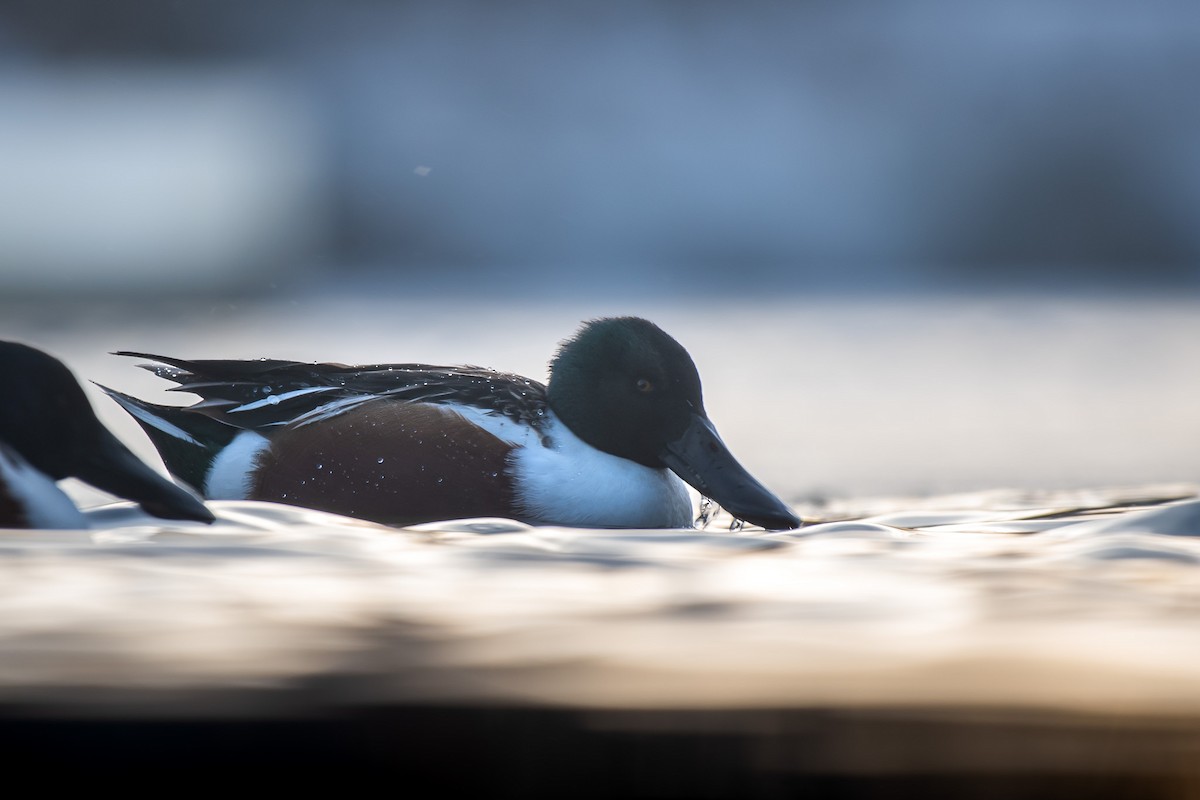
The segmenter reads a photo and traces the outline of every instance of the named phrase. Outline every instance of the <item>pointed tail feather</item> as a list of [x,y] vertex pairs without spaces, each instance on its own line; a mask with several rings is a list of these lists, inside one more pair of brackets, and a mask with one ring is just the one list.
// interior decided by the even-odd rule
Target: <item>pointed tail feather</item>
[[158,451],[169,472],[176,478],[200,493],[204,493],[205,481],[214,459],[234,438],[240,430],[204,415],[191,412],[184,408],[154,404],[101,385],[96,384],[139,423]]

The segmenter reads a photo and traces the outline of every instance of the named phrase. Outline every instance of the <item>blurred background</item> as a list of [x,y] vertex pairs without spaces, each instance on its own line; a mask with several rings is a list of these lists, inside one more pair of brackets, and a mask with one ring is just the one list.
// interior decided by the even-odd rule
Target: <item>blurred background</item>
[[[628,312],[651,316],[690,348],[705,379],[710,410],[735,453],[784,494],[950,491],[1004,485],[1054,487],[1196,479],[1200,340],[1200,6],[1186,0],[1066,0],[740,3],[703,1],[622,3],[337,0],[171,1],[4,0],[0,15],[0,334],[50,348],[82,376],[155,396],[163,386],[104,352],[129,347],[191,357],[268,356],[345,361],[472,361],[542,377],[552,348],[585,317]],[[138,430],[95,394],[104,419],[151,455]]]

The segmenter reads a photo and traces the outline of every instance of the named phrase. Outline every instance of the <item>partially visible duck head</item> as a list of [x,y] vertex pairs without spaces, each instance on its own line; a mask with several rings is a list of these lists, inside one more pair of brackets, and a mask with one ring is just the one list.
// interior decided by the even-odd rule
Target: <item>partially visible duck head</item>
[[212,522],[214,518],[203,503],[144,464],[98,420],[81,386],[62,362],[39,350],[20,343],[0,341],[0,372],[6,379],[0,394],[0,439],[23,457],[28,464],[54,481],[73,476],[105,491],[136,502],[147,512],[158,517]]

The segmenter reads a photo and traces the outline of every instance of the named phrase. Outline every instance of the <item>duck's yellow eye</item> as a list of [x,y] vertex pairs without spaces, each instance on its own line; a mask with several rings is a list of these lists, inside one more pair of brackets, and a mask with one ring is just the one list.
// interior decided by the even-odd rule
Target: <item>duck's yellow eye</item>
[[645,393],[653,391],[654,387],[653,383],[647,379],[643,378],[639,378],[636,383],[636,387],[640,392]]

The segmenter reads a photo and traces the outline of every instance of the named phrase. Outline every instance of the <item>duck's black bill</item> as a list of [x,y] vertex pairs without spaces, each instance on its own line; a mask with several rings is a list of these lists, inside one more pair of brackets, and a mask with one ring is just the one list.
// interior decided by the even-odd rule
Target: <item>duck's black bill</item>
[[97,445],[89,449],[88,457],[73,471],[72,475],[102,490],[138,503],[148,513],[159,518],[190,520],[211,523],[215,518],[202,502],[185,490],[166,479],[146,465],[113,436],[104,430]]
[[720,438],[712,424],[707,418],[693,414],[690,424],[680,438],[666,446],[661,455],[663,462],[680,477],[704,495],[711,498],[737,518],[770,530],[794,529],[801,525],[801,520],[791,509],[749,474],[735,459]]

